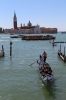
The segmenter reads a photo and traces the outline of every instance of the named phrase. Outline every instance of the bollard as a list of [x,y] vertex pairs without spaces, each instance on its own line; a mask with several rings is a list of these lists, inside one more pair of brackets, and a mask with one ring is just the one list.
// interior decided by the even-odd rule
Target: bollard
[[10,42],[10,57],[12,54],[12,42]]

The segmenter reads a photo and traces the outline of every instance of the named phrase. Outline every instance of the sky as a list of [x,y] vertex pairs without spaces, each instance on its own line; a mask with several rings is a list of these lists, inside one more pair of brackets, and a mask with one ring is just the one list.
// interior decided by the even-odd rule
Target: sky
[[58,29],[58,31],[66,31],[66,0],[0,0],[0,27],[5,28],[13,28],[13,21],[14,11],[16,12],[17,20],[17,24],[19,28],[21,23],[27,25],[28,21],[30,20],[32,24],[32,25],[36,25],[38,24],[41,26],[39,27],[53,28],[54,28],[54,27]]

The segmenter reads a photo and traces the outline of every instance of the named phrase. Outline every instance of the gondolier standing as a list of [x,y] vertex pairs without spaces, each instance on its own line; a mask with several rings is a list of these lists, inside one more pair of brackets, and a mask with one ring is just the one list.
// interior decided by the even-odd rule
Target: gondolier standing
[[44,59],[44,62],[46,62],[47,55],[48,54],[44,51],[42,55]]

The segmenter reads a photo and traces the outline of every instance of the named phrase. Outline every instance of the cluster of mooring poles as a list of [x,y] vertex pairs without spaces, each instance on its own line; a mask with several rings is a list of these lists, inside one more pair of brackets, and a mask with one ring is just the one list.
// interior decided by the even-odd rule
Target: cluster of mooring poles
[[[58,41],[54,42],[54,38],[53,41],[52,46],[56,46],[58,42],[59,43],[66,43],[66,42],[62,41]],[[51,39],[50,42],[51,44]]]
[[60,46],[60,50],[58,50],[58,54],[61,59],[65,62],[66,62],[65,50],[65,46],[64,49],[64,55],[61,51],[61,43]]
[[[0,57],[4,57],[5,55],[4,48],[2,44],[2,50],[0,50]],[[12,56],[12,42],[10,42],[10,56]]]
[[[54,41],[54,38],[52,44],[53,47],[57,45]],[[51,44],[51,40],[50,38],[50,42]]]

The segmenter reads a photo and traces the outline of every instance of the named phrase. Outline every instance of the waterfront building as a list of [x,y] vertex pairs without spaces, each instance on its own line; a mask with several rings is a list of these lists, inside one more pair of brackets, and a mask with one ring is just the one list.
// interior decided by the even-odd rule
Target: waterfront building
[[40,28],[41,32],[42,33],[57,33],[57,28],[48,28],[42,27]]
[[41,33],[40,26],[37,24],[34,29],[34,33],[36,34],[40,34]]
[[26,24],[28,25],[23,24],[22,26],[22,22],[19,28],[17,25],[17,17],[15,12],[14,11],[13,24],[13,28],[9,29],[5,29],[5,33],[12,33],[16,34],[14,33],[21,34],[34,34],[47,33],[57,33],[57,28],[49,28],[41,27],[38,25],[34,25],[34,27],[30,21]]
[[4,33],[4,28],[0,27],[0,33]]

